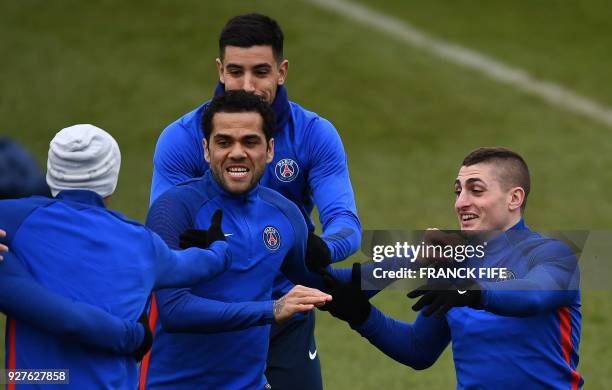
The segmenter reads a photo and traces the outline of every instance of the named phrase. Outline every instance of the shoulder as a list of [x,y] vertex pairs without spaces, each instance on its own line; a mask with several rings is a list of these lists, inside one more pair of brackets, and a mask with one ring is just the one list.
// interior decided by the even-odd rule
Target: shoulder
[[169,124],[162,132],[157,142],[155,154],[159,153],[180,145],[180,143],[193,138],[197,140],[201,139],[200,135],[201,131],[201,116],[203,111],[208,104],[208,101]]
[[338,132],[332,123],[328,120],[314,112],[304,108],[297,103],[291,101],[289,102],[295,126],[310,134],[321,137],[338,137]]
[[200,177],[198,178],[193,178],[176,185],[174,185],[167,190],[153,203],[152,207],[159,202],[170,202],[186,204],[191,204],[199,202],[204,202],[208,200],[209,196],[206,189],[205,177]]
[[577,263],[577,252],[578,248],[573,248],[562,240],[555,238],[545,236],[537,232],[530,231],[521,241],[517,248],[521,250],[529,260],[532,266],[544,262]]
[[1,228],[7,232],[7,239],[10,241],[21,225],[33,212],[41,207],[45,207],[56,202],[56,199],[38,196],[33,196],[33,197],[17,199],[0,200],[0,216],[2,216],[2,224]]

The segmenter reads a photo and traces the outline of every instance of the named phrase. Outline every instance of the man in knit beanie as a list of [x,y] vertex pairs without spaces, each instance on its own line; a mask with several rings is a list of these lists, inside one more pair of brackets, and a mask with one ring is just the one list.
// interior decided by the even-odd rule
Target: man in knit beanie
[[112,136],[103,130],[90,124],[79,124],[61,130],[51,141],[48,156],[46,180],[54,197],[63,190],[88,190],[94,192],[103,198],[109,197],[116,190],[121,161],[121,156],[118,144]]
[[[82,317],[100,318],[100,311],[134,322],[143,316],[151,292],[159,288],[186,287],[214,277],[225,270],[231,261],[226,241],[216,240],[206,249],[195,248],[179,251],[170,250],[160,237],[137,222],[129,220],[119,213],[106,209],[105,201],[116,189],[120,165],[119,146],[110,134],[92,125],[76,125],[61,130],[50,143],[47,179],[53,198],[39,197],[0,201],[0,213],[6,236],[0,239],[0,244],[10,247],[6,260],[0,264],[0,275],[9,266],[23,263],[37,282],[50,291],[66,298],[75,305],[80,305],[78,314]],[[136,359],[140,359],[150,347],[151,335],[141,328],[123,336],[122,341],[115,340],[120,332],[91,332],[92,324],[85,335],[80,334],[81,328],[72,327],[73,336],[85,340],[85,344],[78,344],[47,330],[54,327],[53,321],[70,322],[72,318],[45,318],[46,323],[35,323],[38,317],[12,313],[2,303],[22,297],[15,297],[0,285],[0,309],[7,311],[8,318],[7,359],[9,369],[30,369],[40,367],[61,367],[69,370],[69,383],[76,388],[106,388],[133,389],[137,382]],[[122,350],[116,344],[138,346],[131,356],[113,354],[90,347],[103,345],[107,337],[107,350]]]

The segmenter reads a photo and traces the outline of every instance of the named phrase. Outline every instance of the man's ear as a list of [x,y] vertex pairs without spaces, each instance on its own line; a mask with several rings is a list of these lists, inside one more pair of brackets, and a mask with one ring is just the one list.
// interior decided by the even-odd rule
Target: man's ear
[[279,66],[279,79],[277,84],[282,86],[285,82],[287,77],[289,65],[289,61],[286,59],[284,59]]
[[225,84],[224,79],[223,69],[223,65],[222,61],[218,58],[217,57],[215,61],[219,77],[219,81],[224,84]]
[[208,142],[205,137],[203,140],[204,156],[206,162],[210,163],[210,158],[208,146]]
[[267,145],[267,149],[266,154],[267,152],[266,159],[266,163],[271,163],[274,157],[274,139],[272,138],[268,141]]
[[520,209],[524,202],[525,198],[525,192],[523,188],[521,187],[514,187],[510,190],[509,194],[509,198],[510,196],[508,207],[510,211],[514,211],[518,209]]

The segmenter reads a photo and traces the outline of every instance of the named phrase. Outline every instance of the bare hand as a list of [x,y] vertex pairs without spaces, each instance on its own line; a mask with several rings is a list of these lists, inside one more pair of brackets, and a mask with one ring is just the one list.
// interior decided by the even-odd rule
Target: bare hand
[[[6,246],[2,244],[0,244],[0,253],[3,252],[8,252],[9,250],[10,249]],[[6,232],[4,230],[0,229],[0,238],[2,238],[6,236]],[[3,256],[0,255],[0,261],[2,261],[4,259]]]
[[281,323],[291,318],[295,313],[309,311],[316,307],[322,306],[327,302],[332,300],[332,296],[316,289],[311,288],[299,285],[296,285],[285,295],[274,302],[273,310],[274,312],[274,317],[277,323]]

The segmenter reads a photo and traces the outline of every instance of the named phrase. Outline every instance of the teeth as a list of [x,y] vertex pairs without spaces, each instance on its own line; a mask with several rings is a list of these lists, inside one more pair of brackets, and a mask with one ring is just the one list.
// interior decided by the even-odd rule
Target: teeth
[[477,218],[477,216],[473,214],[464,214],[461,219],[463,220],[461,221],[465,221]]
[[248,170],[247,168],[241,167],[231,167],[227,169],[229,173],[230,172],[237,172],[235,173],[247,172]]

